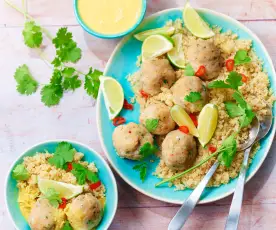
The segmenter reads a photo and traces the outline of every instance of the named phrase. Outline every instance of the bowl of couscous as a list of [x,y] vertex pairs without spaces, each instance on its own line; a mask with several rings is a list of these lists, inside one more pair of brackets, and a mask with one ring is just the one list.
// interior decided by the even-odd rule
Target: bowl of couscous
[[7,209],[16,228],[21,230],[34,229],[102,229],[108,229],[116,213],[118,198],[116,181],[112,172],[105,160],[99,154],[89,147],[80,143],[66,140],[54,140],[37,144],[22,153],[11,167],[7,176],[5,192]]

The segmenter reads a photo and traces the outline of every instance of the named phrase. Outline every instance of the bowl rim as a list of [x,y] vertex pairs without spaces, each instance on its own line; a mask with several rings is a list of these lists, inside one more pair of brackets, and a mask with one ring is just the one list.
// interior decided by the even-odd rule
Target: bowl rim
[[115,190],[113,194],[115,202],[114,211],[113,209],[111,217],[104,229],[108,229],[113,221],[118,208],[118,188],[116,180],[114,175],[109,165],[108,165],[106,160],[96,151],[92,148],[87,145],[77,141],[73,141],[68,139],[49,139],[51,140],[42,141],[35,144],[30,147],[25,149],[13,162],[9,168],[5,180],[5,189],[4,193],[5,199],[5,203],[6,209],[8,212],[9,217],[12,222],[14,226],[17,230],[20,230],[16,224],[11,214],[10,210],[8,206],[7,185],[9,181],[9,177],[12,172],[12,170],[16,164],[26,153],[30,151],[34,148],[40,145],[42,145],[50,143],[55,143],[63,141],[68,142],[72,144],[79,145],[86,148],[91,152],[93,152],[97,155],[104,165],[109,173],[111,177],[112,182],[114,185]]
[[107,39],[119,38],[126,35],[130,33],[138,27],[142,21],[144,19],[147,7],[147,0],[141,0],[142,2],[142,7],[140,15],[138,19],[134,25],[125,31],[121,32],[122,33],[110,34],[105,34],[97,32],[91,28],[87,26],[85,22],[82,19],[79,13],[78,7],[77,5],[79,0],[74,0],[73,4],[74,12],[76,18],[78,22],[85,31],[91,35],[98,37],[98,38]]
[[[147,192],[141,189],[131,181],[126,178],[115,165],[111,159],[108,152],[103,140],[101,121],[100,111],[101,105],[99,98],[102,96],[102,92],[100,90],[99,94],[96,107],[97,108],[96,115],[98,133],[101,145],[108,160],[113,168],[121,177],[125,181],[131,186],[138,191],[145,195],[160,201],[176,204],[183,204],[184,200],[174,200],[160,197],[153,194]],[[257,35],[244,25],[235,19],[229,16],[222,13],[218,12],[205,8],[195,8],[195,10],[203,13],[207,13],[212,14],[216,16],[224,18],[225,21],[229,21],[236,26],[244,30],[245,31],[258,42],[269,62],[269,66],[272,67],[272,72],[275,77],[276,74],[271,57],[270,56],[262,42]],[[276,126],[276,122],[273,122],[273,125],[270,131],[272,136],[271,140],[267,143],[266,148],[267,149],[264,153],[259,163],[255,169],[246,179],[246,183],[254,176],[259,169],[263,163],[270,149],[273,142],[273,137],[275,136]],[[103,74],[105,75],[111,64],[113,59],[116,55],[117,51],[124,45],[126,41],[130,38],[131,34],[121,40],[117,45],[113,51],[107,63]],[[232,194],[236,190],[234,188],[220,195],[213,198],[205,198],[197,203],[199,204],[205,204],[217,201],[222,199]],[[160,11],[149,16],[145,18],[144,22],[151,20],[160,15],[173,11],[183,11],[183,7],[178,7],[176,8],[172,8]]]

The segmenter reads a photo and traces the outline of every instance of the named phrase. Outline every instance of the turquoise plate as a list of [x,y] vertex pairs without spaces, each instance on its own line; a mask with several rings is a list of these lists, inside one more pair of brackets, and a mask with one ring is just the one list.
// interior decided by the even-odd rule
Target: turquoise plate
[[11,177],[11,173],[16,164],[22,163],[24,157],[28,156],[32,156],[39,152],[45,152],[46,149],[49,152],[54,152],[56,147],[59,142],[64,141],[71,143],[76,150],[84,154],[84,160],[90,162],[95,162],[96,165],[99,171],[99,177],[102,182],[106,188],[106,204],[103,218],[100,224],[97,228],[97,230],[106,230],[110,225],[115,215],[117,209],[118,195],[117,186],[116,181],[112,172],[110,168],[104,159],[95,151],[89,147],[80,143],[72,141],[66,140],[54,140],[37,144],[24,152],[15,162],[11,167],[6,180],[6,185],[5,194],[7,209],[13,222],[15,226],[18,230],[31,230],[27,222],[22,215],[17,201],[18,195],[18,189],[16,186],[16,181]]
[[[192,190],[188,189],[183,191],[176,191],[172,188],[166,187],[161,187],[155,188],[154,185],[161,180],[152,175],[158,163],[157,161],[152,165],[148,177],[144,183],[140,181],[138,173],[131,168],[136,162],[119,158],[116,153],[112,143],[112,135],[114,127],[108,118],[108,115],[104,103],[103,95],[100,93],[97,106],[97,120],[100,139],[106,155],[113,167],[124,180],[137,190],[153,198],[167,202],[178,204],[182,204],[185,199],[189,196]],[[113,53],[104,71],[104,75],[116,78],[121,84],[124,90],[125,98],[133,97],[133,92],[129,83],[126,79],[128,75],[137,71],[136,62],[138,54],[140,55],[142,43],[134,38],[130,35],[121,41]],[[225,15],[206,9],[198,9],[199,14],[211,25],[218,25],[225,31],[230,30],[239,35],[239,38],[246,39],[251,39],[253,42],[253,47],[259,58],[263,60],[264,64],[264,68],[267,72],[272,86],[275,92],[276,86],[276,74],[270,57],[261,41],[246,27],[237,21]],[[182,9],[179,8],[162,11],[149,17],[137,28],[136,33],[145,30],[164,26],[167,20],[175,20],[182,17]],[[255,174],[260,167],[266,157],[272,143],[275,132],[275,126],[273,123],[273,127],[268,135],[261,142],[261,147],[254,158],[248,170],[247,181]],[[215,201],[225,197],[233,193],[236,183],[236,178],[227,184],[214,188],[207,188],[201,198],[200,203],[206,203]],[[139,122],[139,105],[136,103],[134,107],[134,111],[122,111],[122,115],[126,118],[127,122]],[[275,114],[275,105],[272,112]]]

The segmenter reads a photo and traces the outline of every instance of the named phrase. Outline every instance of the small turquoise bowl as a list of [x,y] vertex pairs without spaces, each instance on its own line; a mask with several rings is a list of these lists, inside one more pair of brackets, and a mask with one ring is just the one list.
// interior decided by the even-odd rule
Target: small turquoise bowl
[[81,25],[83,29],[91,35],[104,39],[110,39],[119,38],[124,36],[130,33],[137,28],[138,25],[140,24],[144,17],[146,12],[147,4],[147,0],[142,0],[142,8],[140,16],[135,24],[129,29],[123,32],[115,34],[105,34],[99,33],[95,31],[91,28],[87,26],[80,16],[78,8],[78,0],[74,0],[73,4],[74,10],[75,15],[79,24]]
[[110,168],[104,159],[95,151],[89,147],[83,144],[74,141],[64,140],[51,140],[53,141],[48,141],[37,144],[25,151],[14,163],[11,167],[7,175],[5,191],[6,206],[10,216],[17,230],[31,230],[27,222],[22,215],[17,201],[18,193],[17,182],[11,177],[12,171],[16,165],[22,163],[24,157],[30,156],[34,156],[38,151],[43,153],[46,149],[50,153],[54,151],[57,146],[59,142],[64,141],[71,143],[76,150],[84,154],[84,160],[90,162],[95,162],[96,165],[99,171],[99,177],[102,182],[106,188],[106,204],[103,218],[96,230],[107,230],[109,227],[115,215],[117,208],[118,198],[118,194],[116,181],[112,172]]

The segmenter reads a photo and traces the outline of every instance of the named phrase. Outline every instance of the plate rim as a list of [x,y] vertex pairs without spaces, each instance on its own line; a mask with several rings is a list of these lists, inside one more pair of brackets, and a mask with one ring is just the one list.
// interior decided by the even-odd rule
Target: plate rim
[[59,139],[51,139],[44,141],[39,142],[27,148],[18,155],[9,168],[6,175],[4,187],[4,201],[7,212],[9,217],[12,222],[14,227],[18,230],[20,230],[17,225],[13,219],[10,210],[8,206],[7,191],[7,186],[9,179],[9,177],[12,172],[12,170],[17,162],[25,155],[25,153],[40,145],[51,143],[55,143],[63,141],[82,146],[90,150],[90,151],[95,153],[101,160],[109,172],[111,176],[112,183],[114,184],[115,190],[114,199],[115,197],[115,207],[110,219],[107,224],[105,229],[108,229],[112,223],[115,217],[116,213],[118,209],[118,189],[117,182],[115,178],[114,174],[111,169],[106,160],[93,148],[89,146],[78,141],[74,141],[69,139],[57,138]]
[[[147,192],[137,186],[125,177],[115,165],[109,156],[109,154],[103,140],[100,111],[101,105],[99,98],[103,95],[100,89],[99,93],[96,106],[96,120],[98,133],[101,145],[107,158],[110,163],[112,167],[120,176],[120,177],[132,187],[141,193],[154,199],[165,202],[175,204],[183,204],[184,201],[180,200],[172,200],[167,198],[163,198]],[[205,8],[195,8],[195,10],[205,13],[209,13],[217,16],[222,17],[227,21],[230,21],[245,31],[259,43],[261,48],[264,52],[269,62],[269,66],[271,66],[273,75],[276,76],[275,69],[271,58],[266,48],[262,42],[255,33],[248,28],[240,22],[233,18],[229,16],[219,12]],[[271,130],[270,130],[272,137],[267,145],[267,150],[265,150],[263,155],[261,159],[255,169],[246,179],[246,183],[255,175],[262,165],[268,154],[270,150],[275,134],[276,128],[276,124],[274,121]],[[122,39],[117,45],[110,56],[103,73],[105,75],[111,64],[113,59],[118,51],[133,34],[132,33]],[[136,28],[139,28],[143,23],[153,19],[158,16],[171,11],[183,11],[184,7],[177,7],[175,8],[171,8],[160,11],[146,17],[141,24]],[[217,201],[222,199],[234,193],[235,187],[226,192],[221,195],[214,198],[205,198],[197,203],[199,204],[205,204]]]

